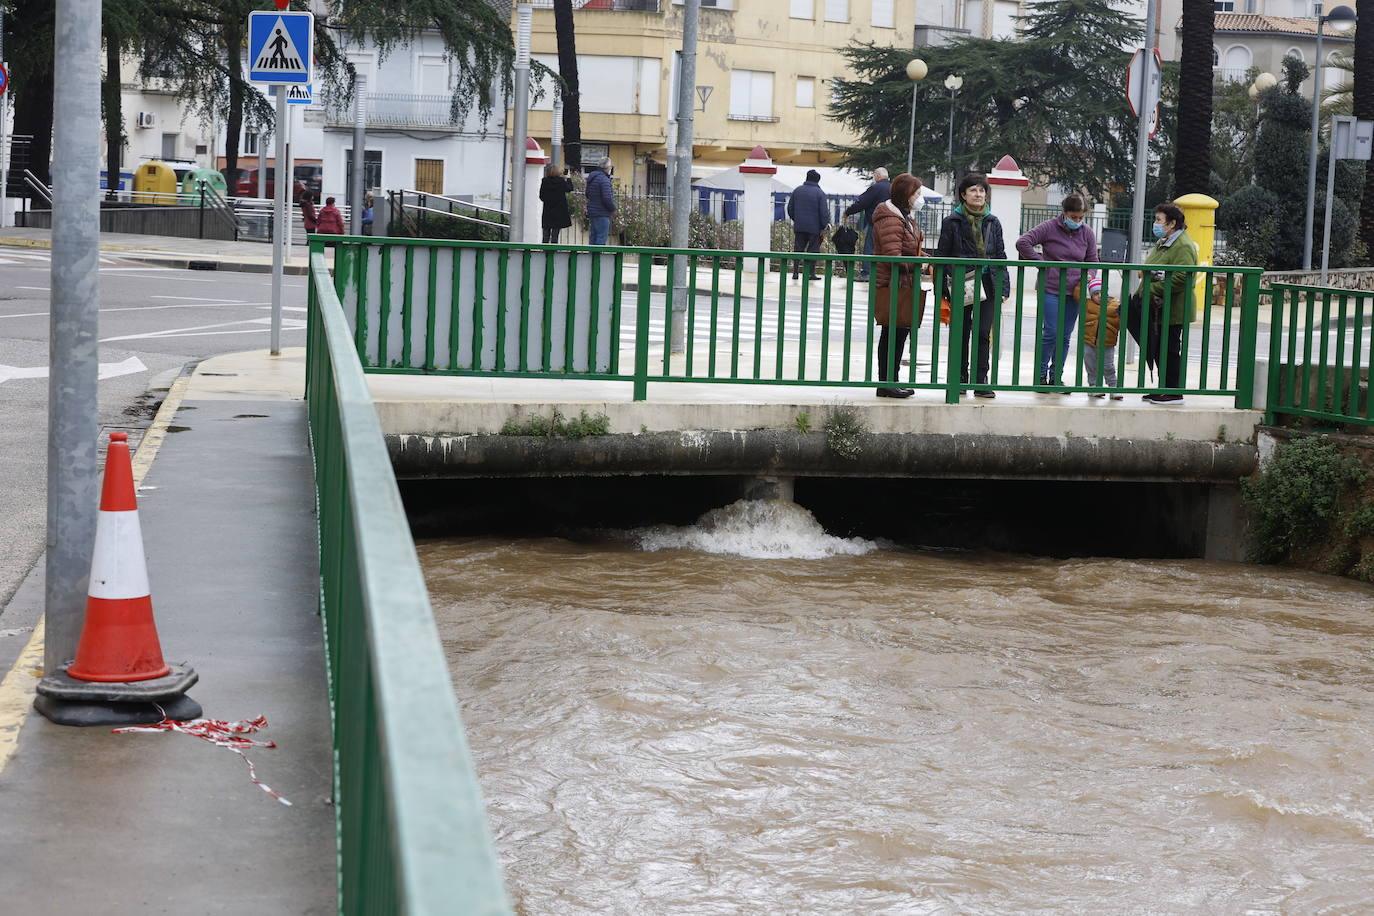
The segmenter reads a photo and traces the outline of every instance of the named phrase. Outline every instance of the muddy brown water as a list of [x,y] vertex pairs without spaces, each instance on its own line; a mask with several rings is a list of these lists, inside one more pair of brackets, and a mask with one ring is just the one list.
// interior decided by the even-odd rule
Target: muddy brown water
[[690,528],[610,532],[575,540],[470,538],[421,542],[420,550],[511,897],[526,914],[1352,913],[1374,911],[1374,591],[1360,583],[1284,570],[1197,561],[1070,560],[923,551],[827,536],[798,507],[755,503],[722,508]]

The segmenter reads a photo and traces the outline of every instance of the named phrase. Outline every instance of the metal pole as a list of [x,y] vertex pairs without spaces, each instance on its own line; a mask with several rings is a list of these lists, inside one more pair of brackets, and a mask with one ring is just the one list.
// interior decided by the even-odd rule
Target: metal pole
[[[0,226],[10,225],[7,219],[10,151],[9,128],[9,101],[11,93],[7,90],[0,98]],[[0,35],[3,35],[3,11],[0,9]],[[3,53],[0,53],[0,64],[3,64]]]
[[99,200],[92,191],[100,168],[100,115],[101,5],[80,0],[57,0],[54,49],[53,226],[52,238],[47,479],[47,519],[45,601],[45,669],[50,675],[61,671],[74,656],[83,621],[98,502],[96,442],[98,427]]
[[352,176],[350,191],[351,219],[351,230],[353,235],[361,235],[363,230],[362,223],[363,211],[365,207],[365,182],[366,110],[366,75],[357,72],[354,83],[355,119],[353,135]]
[[913,163],[914,139],[914,131],[916,114],[917,94],[918,82],[913,80],[912,85],[912,100],[906,172],[910,175]]
[[1154,42],[1158,13],[1157,0],[1148,0],[1139,96],[1136,100],[1138,119],[1136,141],[1136,163],[1131,225],[1129,237],[1128,263],[1139,263],[1142,259],[1142,245],[1145,197],[1148,182],[1150,107],[1149,77],[1153,67]]
[[562,153],[562,141],[563,131],[562,127],[563,105],[561,93],[555,95],[552,113],[551,134],[551,162],[556,166],[561,168],[563,164]]
[[681,50],[675,50],[670,89],[667,134],[665,148],[665,195],[671,205],[676,186],[675,179],[677,148],[677,116],[680,92],[681,66]]
[[267,187],[266,183],[268,171],[267,142],[264,130],[260,129],[257,137],[258,149],[258,179],[255,197],[264,200],[268,199]]
[[953,183],[953,177],[955,169],[954,163],[953,138],[955,107],[956,95],[955,90],[950,89],[950,100],[949,135],[948,158],[951,174],[951,183]]
[[[689,246],[689,216],[691,208],[691,177],[694,136],[694,94],[700,0],[683,0],[683,30],[677,102],[677,141],[673,174],[670,247],[681,250]],[[687,299],[686,255],[676,255],[674,267],[674,284],[671,323],[668,329],[671,353],[685,352]]]
[[1316,37],[1316,57],[1313,76],[1314,84],[1308,171],[1304,242],[1303,271],[1310,271],[1312,263],[1312,237],[1314,224],[1317,160],[1319,134],[1320,100],[1322,85],[1322,47],[1323,27],[1328,17],[1324,15],[1318,17],[1318,25]]
[[517,4],[517,25],[514,92],[515,96],[514,121],[510,154],[511,172],[511,196],[509,241],[515,243],[525,242],[524,216],[526,192],[526,143],[528,135],[529,67],[532,24],[532,7],[528,0]]
[[286,191],[289,183],[283,172],[286,161],[286,127],[288,112],[285,87],[277,85],[276,102],[275,160],[276,178],[274,188],[274,205],[273,209],[275,229],[272,240],[273,256],[270,338],[270,353],[274,356],[280,355],[280,341],[282,318],[282,296],[283,272],[289,228],[286,210]]
[[1328,278],[1329,256],[1329,248],[1332,217],[1334,175],[1337,158],[1336,142],[1338,126],[1336,121],[1346,121],[1346,118],[1335,118],[1332,125],[1331,142],[1328,149],[1328,165],[1326,193],[1320,280],[1321,285],[1326,285]]

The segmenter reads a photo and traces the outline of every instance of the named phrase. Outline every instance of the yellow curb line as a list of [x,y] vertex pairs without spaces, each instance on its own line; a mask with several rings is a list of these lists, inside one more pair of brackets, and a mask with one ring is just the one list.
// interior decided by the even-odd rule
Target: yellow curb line
[[[29,716],[38,681],[43,675],[44,621],[41,617],[35,626],[28,642],[11,668],[0,683],[0,774],[16,752],[21,728]],[[135,488],[141,483],[150,468],[191,380],[191,375],[181,375],[171,386],[151,424],[145,432],[132,462]]]

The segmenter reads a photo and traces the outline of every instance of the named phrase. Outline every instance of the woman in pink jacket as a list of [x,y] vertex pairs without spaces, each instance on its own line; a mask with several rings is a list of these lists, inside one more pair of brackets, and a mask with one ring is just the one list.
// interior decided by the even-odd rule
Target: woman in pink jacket
[[[1062,370],[1067,356],[1071,353],[1070,340],[1079,315],[1080,304],[1074,293],[1080,282],[1080,270],[1050,268],[1045,270],[1041,303],[1041,349],[1036,384],[1046,386],[1062,386]],[[1017,239],[1016,248],[1021,259],[1088,263],[1098,261],[1098,248],[1093,228],[1085,223],[1087,204],[1081,195],[1071,194],[1063,199],[1061,214],[1036,226]],[[1091,297],[1098,283],[1096,270],[1089,270],[1086,284]]]
[[324,206],[319,211],[317,217],[317,232],[321,234],[344,234],[344,226],[341,213],[335,205],[336,197],[328,197]]

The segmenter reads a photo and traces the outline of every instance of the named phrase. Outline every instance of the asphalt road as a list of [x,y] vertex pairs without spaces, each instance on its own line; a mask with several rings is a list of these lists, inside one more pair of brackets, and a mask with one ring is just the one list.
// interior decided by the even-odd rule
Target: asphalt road
[[[99,421],[103,428],[129,428],[132,440],[149,421],[163,395],[155,387],[165,388],[187,365],[216,354],[269,347],[271,280],[268,274],[168,269],[110,257],[101,257],[100,348]],[[0,519],[0,605],[2,609],[43,550],[46,524],[46,448],[50,265],[48,253],[0,247]],[[285,281],[282,346],[304,345],[305,278],[288,276]]]

